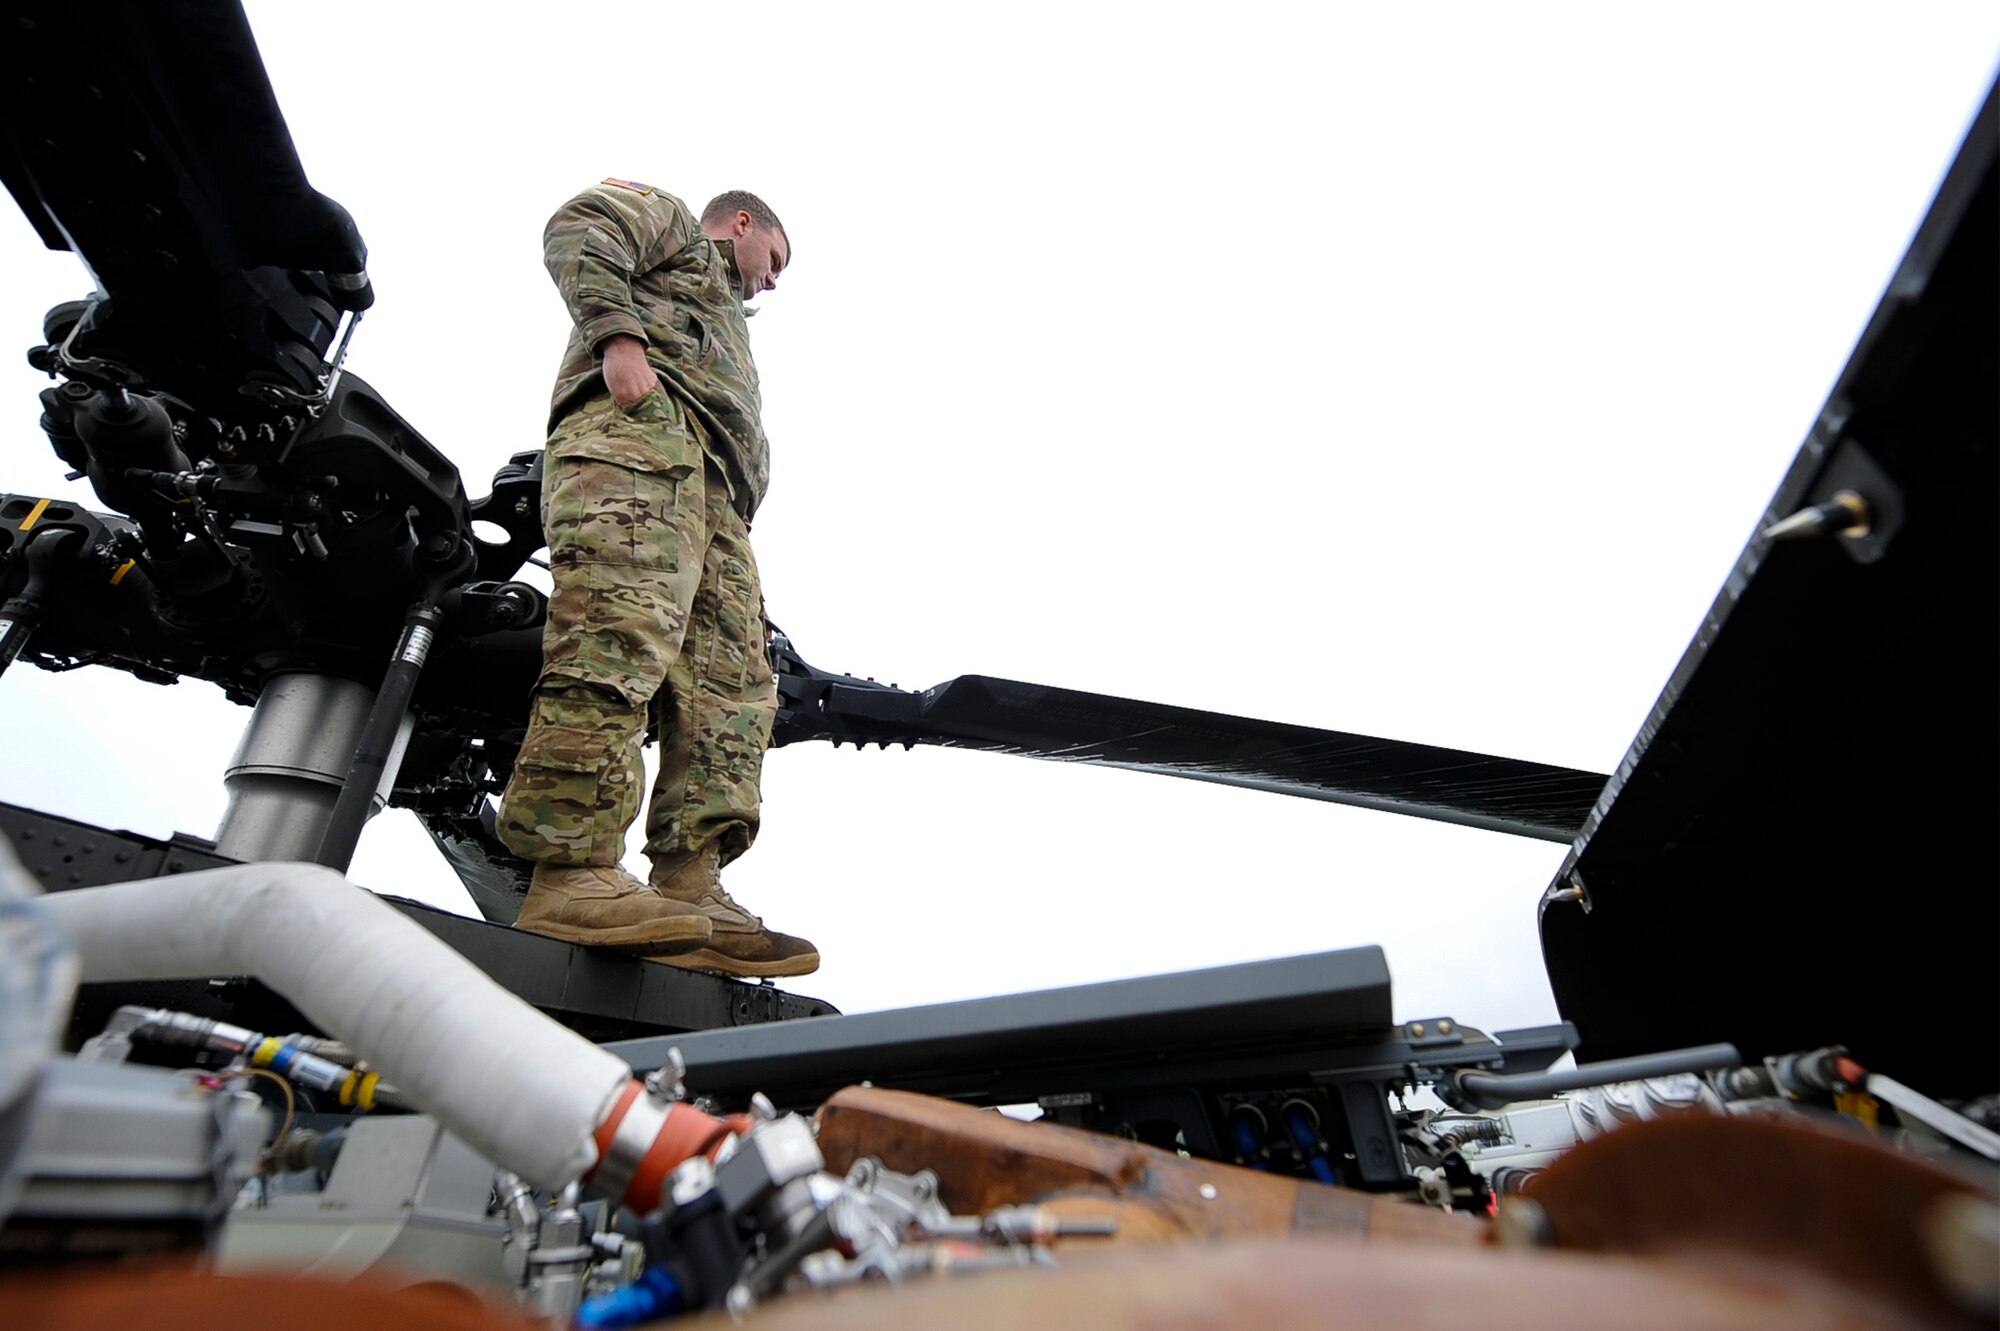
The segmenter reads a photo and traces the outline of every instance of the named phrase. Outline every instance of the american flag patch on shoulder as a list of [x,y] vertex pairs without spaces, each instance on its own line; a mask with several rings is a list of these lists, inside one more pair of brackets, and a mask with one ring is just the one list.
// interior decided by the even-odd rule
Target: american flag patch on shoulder
[[652,186],[630,180],[608,177],[600,183],[625,188],[643,195],[651,194],[654,190]]

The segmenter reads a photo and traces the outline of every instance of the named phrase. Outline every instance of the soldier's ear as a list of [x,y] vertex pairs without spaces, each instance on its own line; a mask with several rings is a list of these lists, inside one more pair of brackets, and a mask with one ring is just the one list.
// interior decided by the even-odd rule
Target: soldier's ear
[[731,229],[732,236],[737,239],[747,236],[756,224],[751,214],[744,210],[739,210],[736,214]]

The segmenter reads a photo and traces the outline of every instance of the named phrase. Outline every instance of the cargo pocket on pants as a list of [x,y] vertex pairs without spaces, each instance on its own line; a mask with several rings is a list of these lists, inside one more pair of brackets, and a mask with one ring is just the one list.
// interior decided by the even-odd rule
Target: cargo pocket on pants
[[691,577],[617,564],[587,564],[553,568],[556,582],[544,635],[543,684],[558,679],[599,686],[617,693],[633,708],[643,708],[665,684],[670,660],[680,651],[687,628]]
[[602,728],[542,724],[533,726],[518,755],[495,825],[499,837],[509,850],[530,860],[570,864],[615,863],[622,848],[622,833],[636,811],[637,783],[629,764],[620,760],[621,737]]
[[[622,440],[586,440],[572,443],[546,461],[544,524],[551,564],[616,563],[671,573],[682,567],[686,531],[694,515],[682,512],[683,486],[692,469],[684,465],[658,465],[649,470],[632,466],[631,450],[641,447]],[[657,455],[644,460],[660,464]]]
[[753,655],[762,652],[763,623],[759,600],[748,567],[738,558],[724,558],[719,568],[716,614],[705,669],[706,678],[715,690],[730,697],[741,697],[751,681]]

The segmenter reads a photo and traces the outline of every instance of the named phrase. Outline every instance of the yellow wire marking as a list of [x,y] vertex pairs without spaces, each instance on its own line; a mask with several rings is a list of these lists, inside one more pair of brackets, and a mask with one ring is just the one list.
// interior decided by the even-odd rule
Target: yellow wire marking
[[339,1093],[339,1101],[343,1106],[357,1105],[364,1110],[371,1110],[375,1107],[374,1095],[381,1076],[377,1073],[356,1068],[343,1084]]
[[[27,516],[19,525],[19,530],[24,532],[31,529],[35,526],[52,503],[51,499],[43,498],[36,503]],[[122,580],[136,565],[136,560],[128,559],[116,569],[109,579],[110,585],[118,585]]]
[[295,1118],[296,1098],[290,1083],[277,1073],[261,1067],[252,1067],[219,1073],[220,1081],[249,1076],[260,1076],[275,1082],[283,1092],[286,1107],[284,1118],[278,1131],[272,1139],[274,1145],[289,1133]]
[[284,1047],[283,1041],[273,1037],[268,1037],[262,1042],[253,1055],[253,1062],[260,1067],[268,1066]]
[[1838,1093],[1835,1097],[1835,1106],[1838,1111],[1858,1121],[1872,1134],[1879,1134],[1879,1102],[1863,1090]]

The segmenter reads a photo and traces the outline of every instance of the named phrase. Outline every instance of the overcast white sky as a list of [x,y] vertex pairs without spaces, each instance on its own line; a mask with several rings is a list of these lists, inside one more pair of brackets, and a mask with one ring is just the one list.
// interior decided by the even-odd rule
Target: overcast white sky
[[[534,12],[362,2],[327,11],[264,1],[249,11],[309,175],[360,223],[379,296],[349,359],[484,492],[508,453],[537,446],[566,317],[538,262],[541,223],[571,192],[608,174],[652,182],[696,203],[727,187],[756,189],[787,219],[796,259],[754,323],[775,481],[755,532],[771,612],[812,662],[917,688],[975,672],[1610,771],[1653,702],[1837,375],[1995,70],[2000,10],[1981,4],[1606,5],[568,5]],[[1554,1020],[1533,919],[1562,847],[1242,790],[974,753],[793,747],[770,757],[764,838],[727,881],[774,926],[815,939],[826,964],[791,987],[853,1012],[1380,942],[1404,1019],[1448,1015],[1489,1030]],[[200,682],[162,689],[96,670],[58,677],[21,667],[0,680],[0,798],[151,834],[214,832],[224,767],[246,715]],[[0,209],[0,344],[31,345],[46,307],[88,291],[74,257],[44,252],[13,208]],[[376,890],[471,908],[408,814],[370,827],[353,875]],[[8,491],[79,496],[36,428],[38,379],[10,352],[0,387]]]

